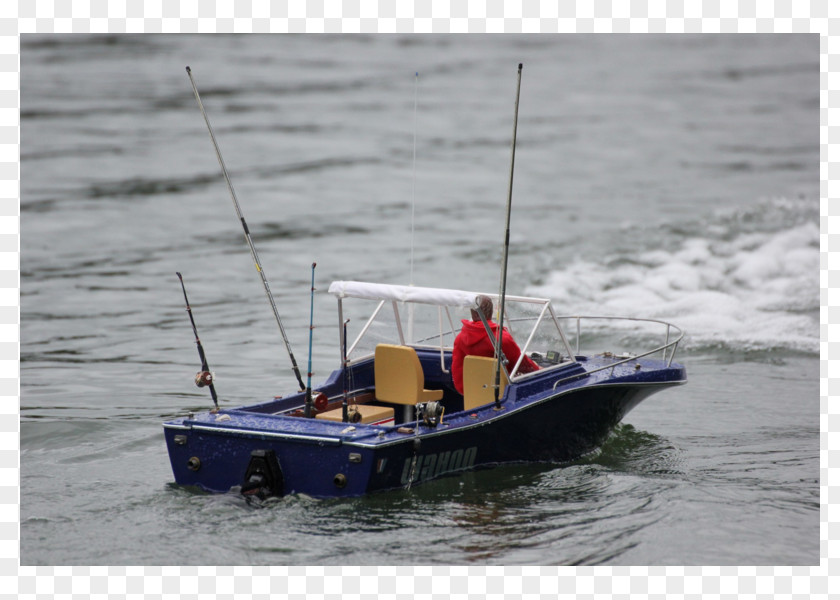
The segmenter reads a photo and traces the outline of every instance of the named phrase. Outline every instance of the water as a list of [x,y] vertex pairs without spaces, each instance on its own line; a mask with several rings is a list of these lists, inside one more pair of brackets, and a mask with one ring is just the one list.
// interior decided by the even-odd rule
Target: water
[[[21,43],[21,564],[817,564],[819,560],[819,236],[818,41],[817,36],[23,36]],[[324,291],[334,278],[495,291],[498,285],[517,63],[523,64],[508,291],[550,296],[560,312],[624,315],[668,319],[689,332],[678,357],[688,366],[690,384],[649,398],[626,418],[600,452],[574,464],[503,467],[359,499],[319,501],[295,496],[255,507],[232,495],[203,495],[173,485],[160,422],[211,405],[209,395],[191,384],[199,362],[175,271],[183,274],[201,337],[224,407],[266,398],[295,386],[284,346],[247,248],[183,67],[191,66],[299,364],[307,357],[310,264],[316,260],[314,379],[324,378],[338,361],[335,303]],[[417,77],[416,166],[413,157],[415,72]],[[411,260],[412,198],[415,202],[413,279]]]

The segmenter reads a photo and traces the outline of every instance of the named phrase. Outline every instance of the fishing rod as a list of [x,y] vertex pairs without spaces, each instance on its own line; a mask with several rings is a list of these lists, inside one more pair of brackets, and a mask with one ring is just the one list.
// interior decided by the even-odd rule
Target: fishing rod
[[312,353],[313,333],[314,295],[315,288],[314,285],[314,278],[316,263],[313,262],[311,268],[311,281],[310,304],[309,348],[308,353],[308,366],[306,392],[304,411],[304,417],[307,418],[311,417],[312,397],[311,378],[312,380]]
[[502,357],[502,344],[504,317],[510,231],[510,221],[512,198],[514,167],[519,104],[522,68],[523,64],[518,64],[517,83],[511,154],[511,158],[507,205],[506,226],[505,231],[500,289],[499,324],[496,339],[496,355],[497,359],[494,382],[496,410],[501,410],[500,397],[500,376]]
[[260,275],[265,291],[278,325],[288,353],[292,363],[292,368],[299,384],[301,392],[305,389],[300,372],[272,295],[246,222],[242,214],[235,192],[228,174],[217,142],[192,75],[190,67],[186,66],[186,71],[189,77],[199,108],[207,126],[222,172],[231,196],[238,217],[242,225],[257,271]]
[[197,386],[200,387],[208,386],[215,406],[214,412],[218,412],[219,408],[217,396],[214,386],[214,376],[210,371],[202,345],[198,335],[196,326],[186,292],[182,276],[180,272],[176,272],[181,284],[185,300],[187,310],[191,322],[200,359],[202,371],[197,374],[195,380]]
[[347,325],[351,319],[346,319],[343,324],[342,347],[343,372],[342,376],[343,382],[342,421],[342,422],[347,423],[349,419],[348,410],[348,371],[347,348],[346,341],[347,337]]

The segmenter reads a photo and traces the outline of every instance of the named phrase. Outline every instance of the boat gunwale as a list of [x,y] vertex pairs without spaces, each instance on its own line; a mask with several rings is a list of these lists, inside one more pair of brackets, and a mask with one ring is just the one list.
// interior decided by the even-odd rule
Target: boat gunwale
[[[183,430],[193,430],[240,437],[259,437],[284,439],[309,443],[325,443],[331,446],[348,446],[369,449],[385,448],[409,442],[417,438],[427,439],[469,430],[493,424],[534,407],[586,388],[639,387],[672,387],[686,384],[688,379],[657,381],[625,381],[621,382],[599,381],[590,384],[588,373],[583,373],[577,385],[573,385],[559,391],[553,389],[542,397],[531,396],[522,401],[508,402],[507,393],[501,410],[496,410],[492,402],[469,411],[459,411],[451,416],[459,421],[450,429],[451,418],[442,428],[436,427],[423,430],[417,422],[412,422],[413,428],[412,433],[404,433],[399,439],[383,439],[388,435],[399,433],[398,428],[408,426],[407,424],[388,426],[369,424],[353,424],[354,430],[362,434],[330,436],[300,433],[282,433],[274,431],[250,428],[240,428],[233,424],[212,423],[193,421],[186,425],[186,418],[179,424],[174,421],[164,423],[164,428]],[[348,424],[311,420],[312,424],[323,429],[337,428]],[[282,414],[259,414],[259,418],[274,419],[293,419],[298,422],[301,418]],[[256,414],[240,409],[223,409],[223,414],[240,413]],[[484,413],[484,417],[479,416],[472,420],[468,415]],[[373,443],[362,440],[371,437],[377,438]]]

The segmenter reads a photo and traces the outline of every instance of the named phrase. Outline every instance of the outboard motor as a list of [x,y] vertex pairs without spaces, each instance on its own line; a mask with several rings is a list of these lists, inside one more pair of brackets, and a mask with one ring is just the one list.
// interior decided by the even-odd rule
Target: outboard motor
[[275,452],[271,450],[254,450],[251,454],[251,458],[245,474],[240,493],[245,496],[256,496],[262,500],[271,496],[282,496],[284,485],[283,476]]

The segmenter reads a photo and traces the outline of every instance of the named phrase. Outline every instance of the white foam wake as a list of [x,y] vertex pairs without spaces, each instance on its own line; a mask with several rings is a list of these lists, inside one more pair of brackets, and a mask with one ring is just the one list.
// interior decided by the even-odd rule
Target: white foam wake
[[[529,293],[553,298],[557,312],[568,314],[601,314],[656,318],[671,321],[688,333],[686,344],[691,347],[721,346],[735,350],[782,349],[810,352],[819,352],[819,228],[816,221],[797,222],[788,227],[774,228],[745,226],[754,220],[755,215],[733,213],[705,224],[696,236],[683,236],[674,250],[648,250],[633,256],[624,254],[605,257],[597,262],[579,259],[548,276],[544,284],[530,288]],[[777,203],[763,206],[758,210],[784,210],[789,218],[790,205]]]

